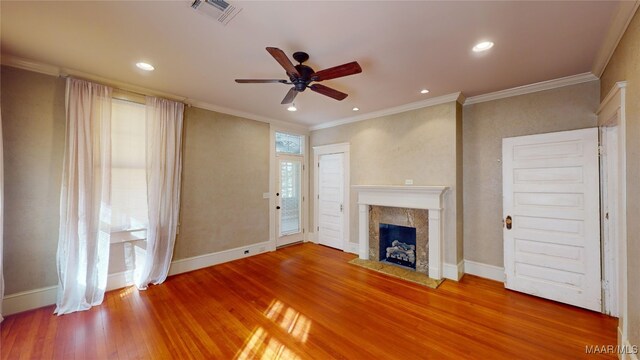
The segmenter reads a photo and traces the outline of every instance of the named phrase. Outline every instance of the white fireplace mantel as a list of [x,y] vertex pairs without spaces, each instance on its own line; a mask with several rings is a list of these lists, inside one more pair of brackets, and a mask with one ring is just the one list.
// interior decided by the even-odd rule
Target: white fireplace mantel
[[373,205],[377,206],[400,207],[405,208],[424,209],[428,210],[429,234],[428,248],[429,268],[429,277],[436,279],[442,278],[443,249],[443,195],[449,187],[443,186],[403,186],[381,185],[353,185],[352,188],[357,192],[359,208],[359,228],[358,232],[359,244],[359,258],[364,259],[369,259],[369,206]]

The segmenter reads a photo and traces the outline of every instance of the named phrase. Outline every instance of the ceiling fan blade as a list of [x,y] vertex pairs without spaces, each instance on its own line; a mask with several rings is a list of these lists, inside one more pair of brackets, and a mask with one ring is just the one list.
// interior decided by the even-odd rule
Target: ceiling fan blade
[[313,91],[332,98],[340,101],[344,99],[349,95],[347,94],[339,91],[323,85],[321,84],[314,84],[308,87]]
[[236,79],[235,82],[240,83],[286,83],[287,81],[288,80],[268,79]]
[[316,72],[310,77],[314,81],[320,81],[332,79],[351,75],[361,73],[362,69],[356,61],[352,62],[330,68]]
[[296,87],[292,87],[288,92],[282,101],[281,104],[288,104],[293,103],[294,100],[298,93],[298,91],[294,88]]
[[294,75],[297,77],[301,77],[298,71],[284,52],[280,49],[272,47],[267,47],[266,49],[275,59],[286,71],[290,75]]

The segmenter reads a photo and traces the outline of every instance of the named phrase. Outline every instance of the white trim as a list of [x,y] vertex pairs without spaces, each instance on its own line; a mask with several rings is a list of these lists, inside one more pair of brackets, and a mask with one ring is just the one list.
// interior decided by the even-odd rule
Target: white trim
[[310,243],[318,244],[317,236],[315,235],[318,233],[314,232],[308,232],[305,241],[308,242],[312,242]]
[[464,272],[467,274],[473,275],[485,278],[504,283],[505,275],[504,268],[492,265],[477,262],[469,260],[464,260]]
[[605,40],[600,48],[592,68],[592,73],[596,74],[599,77],[601,77],[631,21],[635,13],[640,5],[640,1],[621,1],[618,6],[618,9],[608,30]]
[[[235,260],[252,256],[269,251],[276,250],[269,247],[271,242],[267,241],[259,243],[213,253],[173,261],[170,266],[169,275],[174,275],[200,269]],[[21,292],[5,296],[3,299],[3,316],[14,314],[51,305],[56,303],[57,292],[58,286],[51,286],[38,289]],[[124,272],[113,273],[108,275],[107,286],[106,291],[118,289],[133,285],[133,270],[123,271]],[[244,250],[249,250],[249,254],[244,254]]]
[[[617,342],[621,349],[628,350],[634,349],[633,348],[633,347],[627,338],[621,338],[620,328],[618,328],[618,338],[623,340]],[[622,360],[638,360],[638,354],[628,353],[624,352],[620,352],[619,357]]]
[[5,296],[3,299],[2,315],[5,316],[22,312],[54,304],[56,303],[58,286],[51,286],[38,289],[21,292]]
[[[269,241],[259,243],[221,251],[178,260],[172,262],[170,267],[169,274],[170,276],[204,268],[231,261],[252,256],[258,254],[271,251],[271,242]],[[248,250],[248,254],[243,253]]]
[[429,238],[428,251],[428,276],[434,279],[439,279],[443,277],[443,242],[444,236],[443,226],[444,222],[443,215],[443,196],[449,187],[443,186],[403,186],[381,185],[352,185],[353,189],[358,192],[359,218],[358,230],[359,242],[359,257],[365,260],[369,258],[369,207],[372,205],[419,209],[428,209],[428,234]]
[[465,101],[463,105],[467,105],[490,101],[526,94],[547,90],[598,80],[596,76],[589,72],[559,78],[535,83],[516,87],[485,94],[469,97]]
[[344,251],[350,253],[358,255],[359,246],[358,243],[349,242],[347,245],[347,246]]
[[206,102],[160,91],[150,89],[131,84],[105,78],[100,76],[71,69],[52,65],[32,60],[5,54],[1,56],[1,64],[7,66],[53,76],[69,76],[76,77],[100,83],[120,89],[128,91],[166,98],[177,101],[199,108],[248,119],[272,124],[308,133],[308,126],[271,118],[259,115],[220,106]]
[[443,267],[443,277],[447,279],[450,279],[455,281],[459,281],[462,277],[464,273],[464,261],[460,261],[457,265],[444,262]]
[[[319,212],[319,204],[318,200],[319,188],[319,173],[317,165],[319,162],[319,157],[323,155],[342,153],[343,157],[344,190],[343,197],[344,220],[343,227],[343,245],[342,250],[348,252],[350,241],[350,181],[350,143],[337,143],[327,145],[313,146],[313,162],[310,166],[314,166],[314,191],[313,195],[314,201],[314,226],[318,230]],[[319,243],[317,232],[314,232],[316,243]]]
[[375,118],[392,115],[408,111],[447,103],[456,101],[462,103],[465,101],[461,92],[457,92],[450,94],[444,95],[424,100],[390,108],[363,114],[356,116],[345,118],[316,125],[309,127],[311,131],[329,128]]

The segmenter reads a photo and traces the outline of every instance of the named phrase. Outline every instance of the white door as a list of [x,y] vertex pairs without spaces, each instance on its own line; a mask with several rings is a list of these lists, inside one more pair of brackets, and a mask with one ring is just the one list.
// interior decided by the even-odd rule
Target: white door
[[278,184],[276,196],[277,236],[276,246],[282,246],[303,241],[302,214],[302,172],[303,166],[301,157],[282,155],[278,155]]
[[344,228],[344,173],[343,168],[344,154],[341,153],[337,154],[321,155],[319,158],[318,191],[318,209],[319,213],[318,220],[318,240],[320,244],[343,250]]
[[506,288],[601,312],[601,286],[598,151],[598,128],[587,129],[503,139],[503,173],[504,259]]

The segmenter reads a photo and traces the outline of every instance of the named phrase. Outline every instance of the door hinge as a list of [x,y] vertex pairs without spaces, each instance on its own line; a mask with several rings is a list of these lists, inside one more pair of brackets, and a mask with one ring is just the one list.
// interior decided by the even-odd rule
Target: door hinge
[[319,199],[319,193],[317,196],[317,199]]
[[602,145],[598,145],[598,155],[600,156],[604,154],[604,149]]
[[305,229],[303,227],[302,232],[303,233],[305,233]]
[[320,167],[320,163],[318,161],[318,169]]
[[319,227],[318,225],[317,230],[319,233]]
[[303,163],[302,168],[303,172],[305,170],[305,166]]

